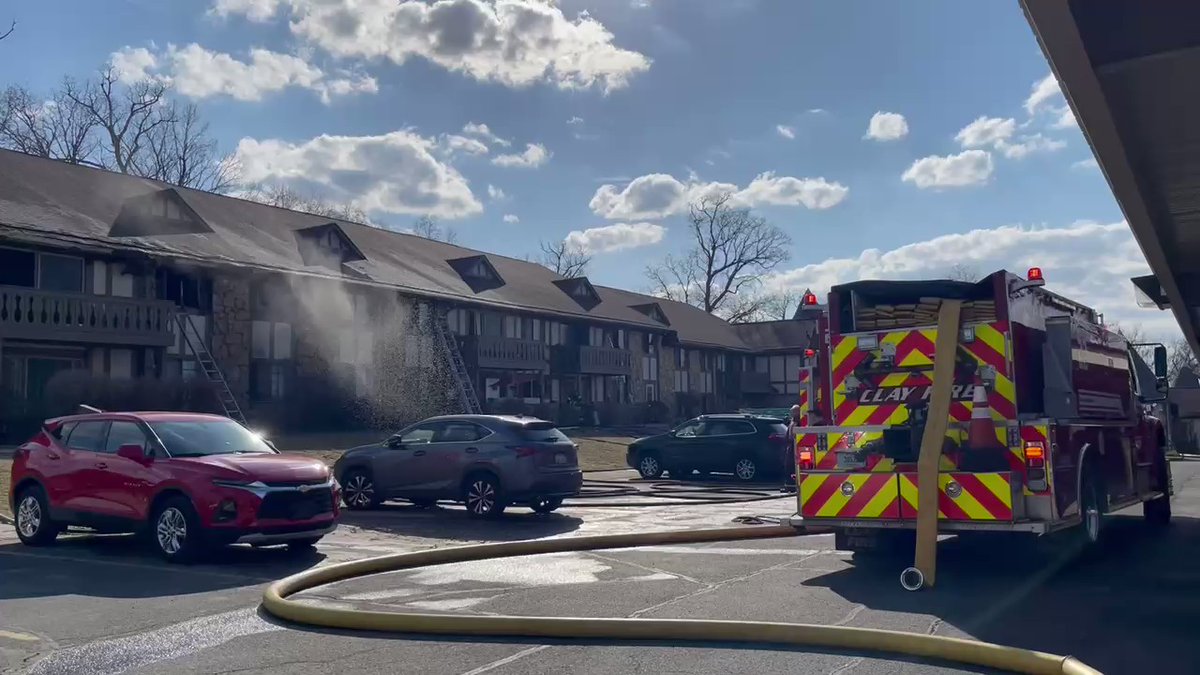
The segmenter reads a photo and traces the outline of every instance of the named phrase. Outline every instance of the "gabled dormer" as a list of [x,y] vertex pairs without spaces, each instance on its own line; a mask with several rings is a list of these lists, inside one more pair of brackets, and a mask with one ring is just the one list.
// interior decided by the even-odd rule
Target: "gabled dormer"
[[658,303],[644,303],[646,304],[631,305],[631,308],[647,316],[658,323],[669,326],[670,323],[662,309]]
[[447,263],[452,267],[474,292],[494,289],[503,286],[505,282],[486,255],[476,255],[461,258],[447,259]]
[[345,263],[366,260],[365,256],[337,223],[332,222],[325,224],[313,226],[294,231],[299,252],[305,265],[340,269]]
[[126,199],[110,229],[109,236],[116,237],[154,236],[213,233],[211,228],[173,187]]
[[579,304],[584,310],[590,310],[601,302],[599,295],[587,277],[577,277],[573,278],[563,279],[552,281],[556,286]]

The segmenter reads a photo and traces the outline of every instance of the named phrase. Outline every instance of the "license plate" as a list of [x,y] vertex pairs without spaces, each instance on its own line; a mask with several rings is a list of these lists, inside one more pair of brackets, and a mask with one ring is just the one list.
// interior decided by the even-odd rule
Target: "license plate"
[[853,453],[837,453],[836,465],[838,469],[858,469],[865,467],[865,461],[859,458]]
[[566,455],[562,453],[555,454],[554,460],[556,464],[567,464],[567,459]]

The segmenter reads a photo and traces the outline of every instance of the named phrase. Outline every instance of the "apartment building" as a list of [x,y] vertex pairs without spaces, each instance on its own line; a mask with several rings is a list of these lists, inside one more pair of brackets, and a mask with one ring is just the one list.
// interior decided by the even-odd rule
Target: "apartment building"
[[180,391],[193,384],[226,409],[278,430],[366,416],[386,422],[458,405],[450,351],[464,364],[463,376],[485,410],[508,406],[642,406],[660,400],[671,417],[756,405],[783,406],[796,398],[796,370],[816,323],[808,318],[734,326],[686,304],[591,283],[586,277],[564,278],[534,263],[377,228],[0,150],[0,424],[14,437],[33,420],[60,413],[89,397],[106,396],[124,406],[113,390],[158,406],[193,404]]

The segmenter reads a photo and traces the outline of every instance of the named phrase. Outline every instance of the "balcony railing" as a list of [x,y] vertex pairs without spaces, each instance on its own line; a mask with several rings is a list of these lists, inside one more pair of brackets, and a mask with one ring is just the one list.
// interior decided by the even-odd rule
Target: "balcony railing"
[[555,368],[558,372],[567,373],[613,375],[630,375],[632,371],[632,354],[626,350],[614,348],[586,346],[561,346],[555,348]]
[[0,337],[7,338],[147,346],[168,346],[174,342],[170,327],[174,308],[170,302],[141,300],[45,291],[12,287],[0,287]]
[[533,370],[546,371],[549,366],[549,357],[548,346],[542,342],[491,336],[470,336],[461,339],[461,346],[464,359],[468,364],[480,368],[488,368],[518,370]]

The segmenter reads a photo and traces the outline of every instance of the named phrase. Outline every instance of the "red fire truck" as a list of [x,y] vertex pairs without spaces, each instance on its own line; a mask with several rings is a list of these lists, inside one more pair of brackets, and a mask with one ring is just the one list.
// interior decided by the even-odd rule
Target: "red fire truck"
[[948,427],[942,450],[938,480],[938,531],[969,530],[1045,534],[1074,527],[1092,544],[1101,538],[1106,514],[1141,502],[1147,522],[1163,525],[1170,521],[1170,472],[1163,424],[1149,413],[1151,403],[1165,399],[1166,348],[1154,347],[1154,371],[1123,338],[1106,328],[1097,312],[1045,289],[1041,271],[1034,267],[1025,278],[1001,270],[976,283],[949,281],[861,281],[832,287],[817,339],[801,377],[806,426],[797,431],[798,512],[804,523],[833,526],[839,550],[872,550],[915,531],[918,500],[917,466],[932,384],[939,305],[947,298],[962,302]]

